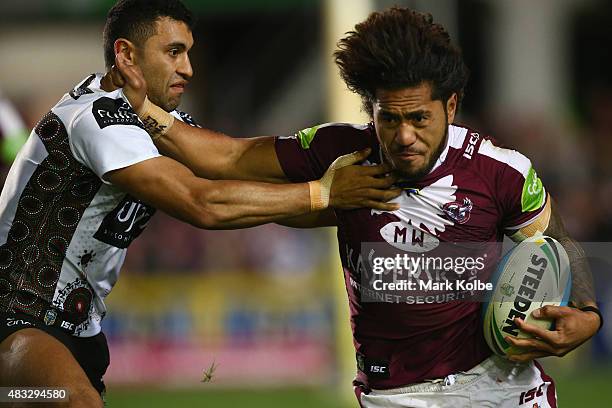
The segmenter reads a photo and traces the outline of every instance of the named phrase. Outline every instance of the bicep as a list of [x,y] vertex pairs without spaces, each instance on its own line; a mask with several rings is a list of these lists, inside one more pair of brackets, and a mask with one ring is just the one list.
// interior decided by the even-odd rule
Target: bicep
[[104,173],[104,179],[140,200],[177,218],[195,225],[199,223],[198,215],[200,212],[196,203],[195,191],[202,191],[206,189],[205,184],[210,182],[204,179],[199,179],[186,167],[167,157],[158,157],[134,164],[130,166]]

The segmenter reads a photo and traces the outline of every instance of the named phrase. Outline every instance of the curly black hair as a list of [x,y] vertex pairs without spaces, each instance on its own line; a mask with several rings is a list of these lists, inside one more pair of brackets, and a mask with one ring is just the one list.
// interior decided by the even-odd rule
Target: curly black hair
[[120,0],[109,10],[103,33],[105,66],[108,70],[115,62],[114,43],[119,38],[125,38],[140,46],[150,37],[156,34],[156,28],[155,23],[159,18],[168,17],[174,20],[184,22],[192,31],[195,24],[195,19],[193,15],[180,0]]
[[459,103],[463,96],[463,89],[467,82],[469,72],[464,62],[460,49],[452,44],[448,33],[441,24],[434,23],[431,15],[420,13],[406,8],[394,7],[381,12],[374,12],[364,21],[356,25],[354,31],[348,32],[346,37],[339,41],[338,48],[334,53],[335,61],[348,88],[361,96],[365,111],[372,117],[372,107],[377,89],[390,90],[416,86],[429,82],[432,87],[432,100],[441,100],[445,102],[456,92]]

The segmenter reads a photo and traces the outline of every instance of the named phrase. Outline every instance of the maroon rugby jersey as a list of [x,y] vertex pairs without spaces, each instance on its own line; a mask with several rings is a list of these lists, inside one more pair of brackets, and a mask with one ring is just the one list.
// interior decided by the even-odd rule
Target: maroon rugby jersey
[[[358,381],[374,389],[393,388],[470,369],[491,355],[483,337],[479,302],[453,301],[425,304],[421,301],[392,303],[363,301],[360,283],[364,272],[363,265],[371,254],[361,254],[363,243],[375,243],[408,251],[424,242],[501,242],[504,234],[528,224],[535,219],[545,204],[546,193],[529,160],[518,152],[496,146],[493,140],[471,129],[450,125],[445,148],[431,172],[392,201],[401,204],[400,210],[386,212],[367,209],[336,211],[340,252],[349,301],[354,343],[358,357]],[[301,182],[319,179],[338,156],[369,147],[373,152],[365,164],[379,163],[383,160],[373,124],[357,125],[335,123],[322,125],[300,131],[293,137],[276,138],[276,151],[284,172],[292,182]],[[383,373],[372,372],[372,365],[382,367]],[[490,267],[482,273],[490,273]]]

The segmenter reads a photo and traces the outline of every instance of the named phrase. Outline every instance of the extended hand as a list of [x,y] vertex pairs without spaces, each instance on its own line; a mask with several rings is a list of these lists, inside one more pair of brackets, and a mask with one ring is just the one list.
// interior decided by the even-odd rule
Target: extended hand
[[137,114],[140,114],[144,103],[147,91],[147,85],[141,70],[138,66],[127,60],[122,53],[115,54],[115,64],[111,69],[111,76],[114,86],[123,88],[124,95],[126,96],[132,107]]
[[526,323],[521,319],[517,318],[515,322],[520,330],[532,334],[535,338],[521,339],[507,336],[505,340],[514,346],[523,350],[523,353],[510,355],[508,359],[518,362],[524,362],[545,356],[564,356],[593,336],[599,328],[599,318],[596,313],[583,311],[574,308],[555,306],[545,306],[534,311],[531,315],[536,318],[542,318],[555,319],[555,330],[548,330]]
[[324,176],[321,180],[322,184],[329,183],[329,206],[341,209],[350,209],[366,207],[387,211],[398,210],[398,204],[386,202],[401,194],[401,189],[391,188],[397,177],[390,175],[385,175],[392,169],[387,165],[366,166],[354,164],[364,160],[369,156],[371,149],[364,150],[340,157],[334,161]]

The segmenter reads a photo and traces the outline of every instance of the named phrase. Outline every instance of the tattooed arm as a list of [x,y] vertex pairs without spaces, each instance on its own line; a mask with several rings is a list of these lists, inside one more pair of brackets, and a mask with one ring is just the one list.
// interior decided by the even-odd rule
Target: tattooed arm
[[[600,318],[597,313],[590,311],[583,311],[579,309],[588,306],[596,307],[596,299],[591,272],[584,252],[581,246],[568,235],[554,202],[549,197],[550,207],[541,213],[546,218],[540,221],[544,234],[554,238],[561,243],[568,253],[572,272],[572,289],[570,300],[571,307],[545,306],[533,312],[532,316],[538,318],[555,319],[555,330],[544,330],[517,318],[516,322],[520,329],[533,335],[534,339],[517,339],[510,337],[505,338],[508,342],[526,351],[521,354],[516,354],[509,357],[513,361],[526,361],[545,356],[563,356],[585,342],[595,334],[600,326]],[[540,232],[536,230],[532,231],[522,231],[527,237]]]
[[554,238],[562,244],[566,251],[569,257],[572,274],[572,289],[570,299],[570,303],[573,307],[578,308],[589,306],[596,306],[596,299],[592,275],[584,251],[579,243],[572,239],[568,234],[561,218],[553,206],[549,225],[544,234]]

